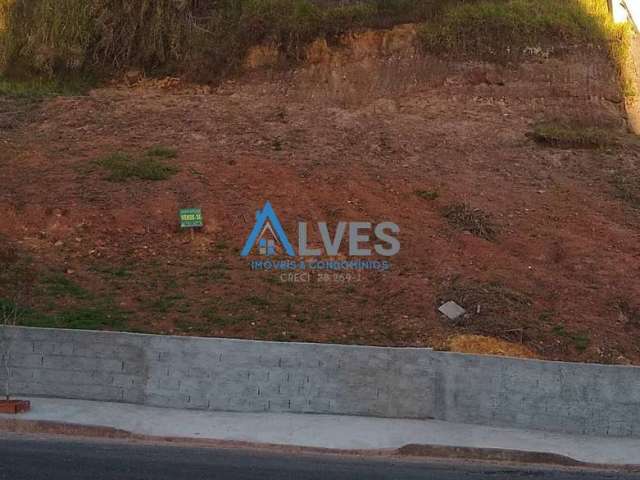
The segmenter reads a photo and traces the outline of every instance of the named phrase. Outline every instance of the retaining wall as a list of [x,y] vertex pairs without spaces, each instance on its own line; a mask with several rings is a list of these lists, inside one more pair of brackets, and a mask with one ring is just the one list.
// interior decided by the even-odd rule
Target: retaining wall
[[[335,345],[267,342],[31,328],[3,327],[0,333],[2,361],[8,360],[12,393],[18,395],[45,396],[135,403],[166,407],[254,412],[261,411],[358,415],[412,418],[432,418],[450,421],[593,435],[640,437],[640,368],[539,361],[438,352],[427,349],[366,347]],[[0,368],[0,388],[6,378],[4,368]]]

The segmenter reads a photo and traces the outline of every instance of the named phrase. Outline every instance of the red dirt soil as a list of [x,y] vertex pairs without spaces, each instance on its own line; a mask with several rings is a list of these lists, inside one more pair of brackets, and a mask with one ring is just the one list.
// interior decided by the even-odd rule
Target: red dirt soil
[[[598,53],[531,62],[509,67],[444,62],[405,51],[390,55],[366,54],[324,59],[291,71],[257,70],[213,88],[191,87],[176,81],[142,81],[133,86],[114,85],[83,96],[51,98],[0,132],[3,150],[0,154],[0,236],[8,247],[32,257],[37,272],[59,272],[98,298],[110,298],[129,314],[125,329],[150,332],[301,341],[447,347],[451,336],[474,333],[522,344],[540,358],[640,364],[640,276],[640,210],[617,196],[612,182],[618,173],[638,171],[640,149],[627,132],[613,67]],[[400,225],[401,250],[388,273],[365,273],[359,282],[282,283],[277,272],[252,272],[239,252],[264,201],[270,200],[288,232],[295,232],[297,221],[393,221]],[[138,153],[157,144],[177,148],[180,173],[165,181],[112,183],[93,160],[116,151]],[[536,122],[560,118],[609,128],[621,142],[608,149],[563,149],[540,146],[528,136]],[[484,240],[449,224],[441,211],[462,201],[492,216],[499,229],[496,241]],[[192,238],[177,227],[178,208],[202,207],[207,227]],[[73,298],[50,298],[35,288],[31,307],[53,312],[79,301]],[[437,312],[440,302],[453,299],[464,305],[471,314],[455,324]],[[418,189],[439,192],[432,201],[415,194]]]

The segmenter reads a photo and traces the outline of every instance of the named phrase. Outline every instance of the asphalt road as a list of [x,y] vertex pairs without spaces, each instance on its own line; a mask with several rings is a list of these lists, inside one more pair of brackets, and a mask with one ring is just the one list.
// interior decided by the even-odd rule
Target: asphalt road
[[640,475],[532,467],[497,466],[461,463],[448,463],[435,461],[345,457],[330,455],[301,455],[233,449],[199,448],[125,442],[50,438],[25,437],[9,434],[0,434],[0,480],[7,480],[180,480],[214,479],[219,480],[325,480],[368,480],[387,479],[410,480],[473,480],[477,479],[508,480],[526,479],[583,480],[610,479],[639,480]]

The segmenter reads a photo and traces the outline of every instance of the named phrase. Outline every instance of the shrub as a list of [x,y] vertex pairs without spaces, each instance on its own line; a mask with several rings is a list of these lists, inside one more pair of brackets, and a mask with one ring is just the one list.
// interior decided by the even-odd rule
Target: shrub
[[553,122],[537,124],[530,136],[539,143],[562,148],[600,148],[613,145],[616,143],[613,133],[607,129],[596,127],[587,127]]

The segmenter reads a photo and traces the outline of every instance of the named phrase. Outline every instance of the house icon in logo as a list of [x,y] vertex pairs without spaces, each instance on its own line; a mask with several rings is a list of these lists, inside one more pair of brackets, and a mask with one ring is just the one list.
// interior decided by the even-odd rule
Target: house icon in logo
[[267,201],[262,210],[258,210],[256,214],[256,222],[241,252],[241,256],[245,257],[249,255],[254,246],[257,242],[258,248],[259,255],[270,256],[275,255],[278,251],[278,245],[282,247],[287,255],[291,256],[295,256],[294,250],[288,239],[276,214],[271,204]]

